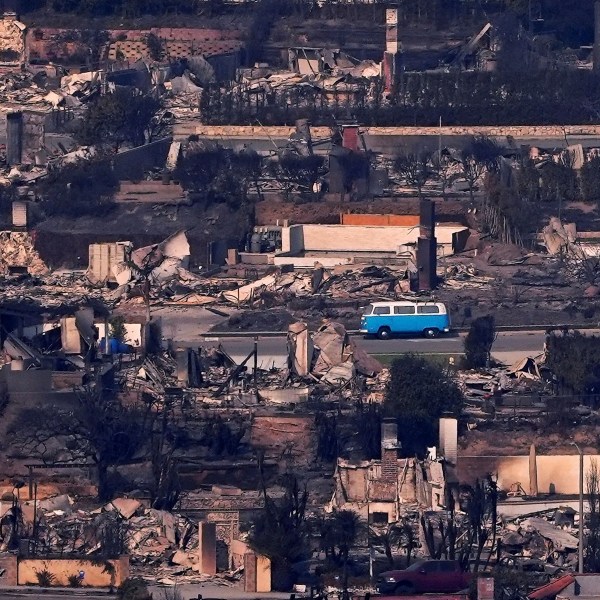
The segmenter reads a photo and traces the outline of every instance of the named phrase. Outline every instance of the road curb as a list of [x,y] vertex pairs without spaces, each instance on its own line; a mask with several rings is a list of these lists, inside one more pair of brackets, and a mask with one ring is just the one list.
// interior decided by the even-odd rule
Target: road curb
[[0,586],[0,598],[3,592],[12,594],[33,595],[44,597],[45,595],[56,596],[74,596],[84,598],[87,596],[102,596],[115,597],[116,592],[112,592],[107,588],[97,588],[87,587],[83,588],[59,587],[52,587],[44,588],[34,585],[20,585],[16,586]]

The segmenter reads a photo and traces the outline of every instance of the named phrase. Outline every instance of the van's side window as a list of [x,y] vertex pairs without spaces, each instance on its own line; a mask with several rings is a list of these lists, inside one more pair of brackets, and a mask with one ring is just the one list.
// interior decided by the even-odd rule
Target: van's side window
[[390,314],[390,307],[388,306],[375,306],[373,312],[373,314],[380,315],[385,315]]
[[406,305],[407,306],[394,306],[394,314],[403,315],[411,314],[415,314],[415,307]]
[[422,314],[438,314],[440,311],[438,306],[434,305],[422,305],[417,307],[417,313]]

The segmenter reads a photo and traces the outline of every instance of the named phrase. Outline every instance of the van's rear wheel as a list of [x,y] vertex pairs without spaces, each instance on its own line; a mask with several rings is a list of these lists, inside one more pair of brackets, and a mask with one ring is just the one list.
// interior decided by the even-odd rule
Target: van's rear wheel
[[431,339],[435,338],[439,336],[439,330],[436,328],[427,328],[429,329],[425,329],[423,333],[425,337]]
[[391,331],[389,327],[382,327],[378,330],[377,337],[382,340],[386,340],[390,338],[391,336]]

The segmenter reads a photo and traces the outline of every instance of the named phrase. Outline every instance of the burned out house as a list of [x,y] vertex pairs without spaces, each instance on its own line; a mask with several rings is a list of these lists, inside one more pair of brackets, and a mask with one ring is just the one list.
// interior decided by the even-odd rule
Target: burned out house
[[447,482],[443,460],[429,459],[422,461],[415,458],[397,458],[401,445],[395,420],[383,421],[381,432],[381,458],[368,461],[356,461],[339,458],[334,476],[336,487],[331,503],[332,508],[353,510],[369,523],[381,525],[398,521],[405,512],[418,508],[437,511],[446,505]]

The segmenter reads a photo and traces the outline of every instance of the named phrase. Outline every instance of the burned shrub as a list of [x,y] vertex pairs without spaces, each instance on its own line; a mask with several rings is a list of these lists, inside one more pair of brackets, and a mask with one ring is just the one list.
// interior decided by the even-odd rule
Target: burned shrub
[[486,367],[489,363],[490,359],[492,346],[496,338],[494,316],[488,315],[475,319],[472,323],[470,329],[464,341],[464,347],[466,358],[467,367],[473,369]]
[[42,207],[47,216],[73,217],[90,216],[101,217],[107,215],[114,207],[113,197],[118,187],[118,180],[107,161],[100,159],[87,161],[83,160],[73,164],[66,165],[59,169],[51,171],[41,187]]

